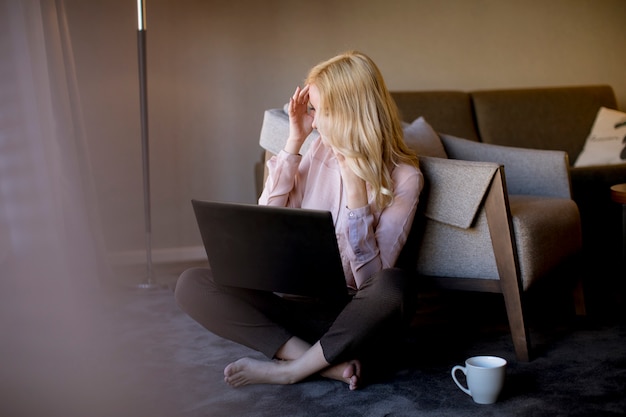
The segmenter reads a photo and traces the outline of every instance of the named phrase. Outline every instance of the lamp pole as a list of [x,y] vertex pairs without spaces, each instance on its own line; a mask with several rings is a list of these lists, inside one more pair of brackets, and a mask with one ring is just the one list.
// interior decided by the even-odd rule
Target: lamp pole
[[138,22],[137,40],[138,48],[138,58],[139,80],[140,104],[141,133],[143,175],[144,208],[145,224],[146,268],[146,280],[137,287],[140,289],[155,289],[159,287],[154,283],[152,263],[151,209],[150,186],[149,153],[148,118],[147,85],[146,56],[146,33],[145,4],[144,0],[137,0]]

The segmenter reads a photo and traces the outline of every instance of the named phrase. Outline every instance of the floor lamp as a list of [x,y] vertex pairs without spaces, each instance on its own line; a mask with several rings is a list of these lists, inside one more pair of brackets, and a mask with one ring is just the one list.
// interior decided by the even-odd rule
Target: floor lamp
[[150,178],[149,161],[149,152],[147,86],[146,55],[146,36],[145,13],[145,4],[144,0],[137,0],[138,18],[138,29],[137,33],[138,51],[139,84],[140,100],[141,135],[142,151],[143,179],[144,208],[145,224],[146,266],[146,278],[144,282],[138,284],[137,288],[143,290],[157,289],[161,287],[155,283],[152,264],[151,218]]

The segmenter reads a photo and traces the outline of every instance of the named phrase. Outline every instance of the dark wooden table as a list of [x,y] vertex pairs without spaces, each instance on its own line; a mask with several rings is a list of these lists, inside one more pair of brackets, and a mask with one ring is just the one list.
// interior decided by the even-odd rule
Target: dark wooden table
[[626,182],[621,184],[613,185],[610,190],[611,190],[611,199],[617,203],[622,204],[622,258],[623,266],[626,265]]

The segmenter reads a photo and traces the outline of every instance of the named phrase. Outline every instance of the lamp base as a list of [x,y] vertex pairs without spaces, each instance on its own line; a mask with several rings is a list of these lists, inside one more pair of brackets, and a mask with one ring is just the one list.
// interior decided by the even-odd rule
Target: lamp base
[[132,287],[135,289],[142,292],[150,292],[164,290],[168,289],[168,286],[164,284],[158,284],[150,282],[144,282],[146,283],[141,283],[134,286]]
[[144,281],[137,284],[132,285],[129,287],[139,293],[153,293],[170,289],[170,287],[166,283],[160,282],[155,282],[154,275],[151,269],[151,273],[144,277]]

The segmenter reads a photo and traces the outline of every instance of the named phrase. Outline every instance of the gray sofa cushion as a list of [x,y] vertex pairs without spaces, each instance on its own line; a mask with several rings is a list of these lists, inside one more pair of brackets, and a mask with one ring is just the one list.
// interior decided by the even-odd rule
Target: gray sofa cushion
[[[283,109],[275,108],[264,111],[264,119],[260,134],[260,145],[266,150],[274,154],[278,154],[284,147],[289,135],[289,118]],[[301,154],[305,154],[313,140],[319,136],[318,132],[315,129],[307,138],[301,149]]]
[[582,86],[576,87],[535,88],[476,91],[471,93],[472,101],[481,142],[493,144],[525,148],[560,150],[567,152],[571,164],[575,161],[582,149],[600,107],[617,108],[616,98],[611,86]]
[[477,141],[479,137],[474,120],[470,97],[469,93],[458,91],[399,91],[390,93],[397,105],[400,112],[401,119],[409,123],[421,116],[425,118],[435,131]]
[[552,151],[537,149],[516,148],[505,146],[486,144],[466,140],[447,135],[440,135],[449,158],[464,160],[477,161],[490,161],[504,165],[506,176],[507,190],[509,194],[523,194],[565,198],[571,198],[567,154],[562,151]]
[[442,158],[447,158],[446,152],[439,136],[430,125],[423,117],[420,117],[410,124],[403,122],[404,142],[419,156],[428,156]]

